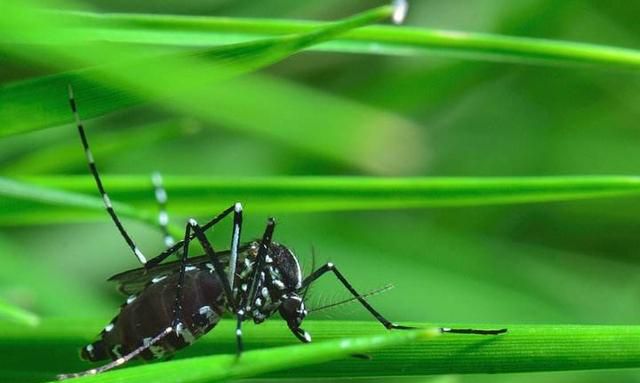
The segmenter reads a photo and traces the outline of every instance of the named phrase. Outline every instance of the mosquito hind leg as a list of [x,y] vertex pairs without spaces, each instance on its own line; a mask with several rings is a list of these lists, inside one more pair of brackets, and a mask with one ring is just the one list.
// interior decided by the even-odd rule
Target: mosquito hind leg
[[97,368],[90,369],[79,373],[61,374],[56,377],[60,380],[94,375],[113,369],[126,363],[154,345],[160,341],[169,334],[174,331],[172,327],[169,327],[156,336],[148,343],[139,347],[131,352],[117,359],[112,362]]
[[151,177],[152,182],[154,189],[155,198],[158,206],[158,224],[164,236],[164,243],[166,247],[170,247],[175,244],[175,240],[171,234],[168,227],[169,223],[169,216],[167,210],[167,203],[168,199],[166,191],[163,184],[163,176],[158,172],[154,172]]

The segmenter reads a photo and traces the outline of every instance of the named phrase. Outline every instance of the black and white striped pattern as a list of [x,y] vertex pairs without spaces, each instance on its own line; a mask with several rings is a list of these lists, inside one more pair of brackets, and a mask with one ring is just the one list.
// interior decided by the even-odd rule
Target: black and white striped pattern
[[237,202],[234,206],[234,218],[231,242],[230,249],[230,258],[229,263],[228,278],[230,285],[231,290],[233,290],[235,277],[238,254],[238,250],[241,232],[243,215],[242,217],[242,207],[241,203]]
[[102,372],[107,371],[123,364],[136,357],[141,353],[159,342],[174,330],[172,327],[167,327],[165,330],[153,338],[146,344],[139,347],[133,351],[117,359],[110,363],[97,368],[78,373],[66,374],[61,374],[57,376],[59,380],[62,380],[70,378],[75,378],[84,376],[95,375]]
[[68,88],[69,94],[69,102],[74,115],[78,130],[86,156],[89,168],[94,178],[95,182],[104,202],[105,207],[122,236],[140,263],[144,265],[146,262],[146,258],[126,231],[112,206],[112,203],[104,188],[95,163],[94,158],[90,149],[83,126],[78,113],[73,91],[73,90],[70,84]]
[[168,228],[169,220],[169,216],[167,210],[167,202],[168,200],[167,193],[163,185],[163,180],[162,175],[158,172],[154,172],[152,175],[152,182],[155,190],[155,197],[159,207],[158,218],[158,223],[164,235],[164,243],[166,247],[170,247],[176,243]]

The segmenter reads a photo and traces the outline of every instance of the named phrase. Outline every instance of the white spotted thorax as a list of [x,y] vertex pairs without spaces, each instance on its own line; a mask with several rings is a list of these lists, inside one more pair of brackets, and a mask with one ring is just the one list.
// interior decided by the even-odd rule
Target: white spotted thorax
[[[272,315],[281,305],[283,296],[289,292],[298,290],[302,284],[302,273],[299,262],[291,250],[277,243],[273,242],[268,253],[264,257],[263,269],[257,276],[256,294],[253,301],[243,307],[247,312],[247,316],[253,319],[255,323],[260,323]],[[239,265],[236,276],[236,286],[233,290],[234,294],[241,296],[249,291],[248,280],[252,277],[260,250],[259,242],[255,241],[248,244],[246,249],[247,257]]]

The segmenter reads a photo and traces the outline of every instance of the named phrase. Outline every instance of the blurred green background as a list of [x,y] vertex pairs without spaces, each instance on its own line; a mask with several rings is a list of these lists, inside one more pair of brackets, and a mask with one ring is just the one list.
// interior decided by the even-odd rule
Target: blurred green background
[[[224,89],[243,121],[223,117],[215,124],[147,103],[85,122],[101,174],[149,174],[156,169],[167,175],[263,176],[286,175],[507,176],[639,174],[640,75],[633,71],[569,65],[525,65],[518,63],[464,60],[441,54],[409,57],[306,51],[260,71],[249,96],[240,87]],[[308,266],[313,245],[319,262],[333,261],[362,291],[393,283],[395,289],[371,299],[374,305],[397,322],[637,324],[640,319],[640,228],[637,217],[640,211],[637,197],[616,199],[506,206],[326,213],[252,212],[251,203],[245,204],[245,240],[260,235],[267,215],[278,217],[277,240],[289,244]],[[105,279],[112,274],[137,265],[105,213],[103,220],[64,224],[5,225],[0,231],[0,297],[44,316],[70,316],[111,319],[122,299]],[[595,43],[640,49],[640,1],[456,0],[446,2],[423,0],[412,2],[407,24],[412,26]],[[266,18],[333,20],[382,3],[377,1],[250,1],[196,0],[149,3],[111,0],[86,2],[88,9],[104,12],[134,12]],[[88,174],[75,128],[67,124],[48,129],[0,139],[0,173],[6,176]],[[350,162],[319,156],[248,129],[236,130],[235,124],[259,125],[267,131],[293,130],[302,138],[306,129],[333,131],[320,145],[330,147],[353,127],[347,121],[366,133],[349,141]],[[616,372],[583,372],[427,378],[434,382],[610,381],[615,382],[640,382],[637,371]],[[375,159],[385,153],[368,153],[371,138],[377,140],[374,114],[414,129],[417,137],[409,143],[390,139],[390,145],[408,146],[390,161],[396,164],[380,171]],[[5,54],[0,57],[0,82],[7,83],[58,71]],[[126,219],[127,228],[149,255],[162,249],[162,236],[157,229]],[[311,306],[344,298],[347,294],[331,277],[313,286]],[[317,318],[370,319],[365,311],[353,305],[318,314]],[[218,247],[227,246],[230,222],[211,235]],[[172,214],[171,219],[181,227],[187,216]],[[261,112],[274,109],[285,114],[266,117]],[[360,121],[340,115],[357,110]],[[210,206],[211,216],[226,206]],[[82,96],[77,95],[82,115]]]

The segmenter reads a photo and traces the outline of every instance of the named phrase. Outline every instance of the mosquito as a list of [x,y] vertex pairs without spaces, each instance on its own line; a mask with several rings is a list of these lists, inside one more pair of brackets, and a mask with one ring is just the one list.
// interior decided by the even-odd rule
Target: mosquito
[[[146,257],[125,229],[115,210],[102,182],[77,109],[72,87],[68,86],[69,101],[89,167],[108,214],[141,267],[114,275],[108,280],[118,282],[119,291],[128,296],[120,311],[99,334],[99,339],[81,349],[81,359],[93,362],[112,360],[105,365],[82,372],[58,375],[62,379],[97,374],[124,364],[134,358],[149,360],[168,358],[175,352],[192,344],[215,327],[226,311],[236,318],[237,356],[243,352],[242,325],[247,319],[259,324],[278,312],[294,336],[303,343],[311,343],[312,337],[301,326],[309,311],[305,305],[306,293],[310,285],[323,275],[332,274],[367,311],[387,329],[412,329],[412,327],[395,324],[384,317],[366,301],[366,295],[360,295],[333,263],[326,263],[303,278],[299,260],[290,248],[273,240],[276,220],[269,218],[261,238],[241,244],[243,213],[242,203],[235,203],[202,225],[192,218],[187,221],[183,238],[176,242],[168,230],[169,218],[166,210],[167,196],[160,174],[154,174],[152,179],[159,208],[158,223],[164,235],[165,250],[150,260]],[[228,216],[232,216],[233,222],[229,251],[215,251],[205,233]],[[507,329],[488,330],[440,328],[441,332],[488,335],[503,334]],[[190,257],[189,246],[192,241],[198,242],[204,251],[203,255]],[[179,255],[179,260],[161,263],[174,254]]]

